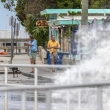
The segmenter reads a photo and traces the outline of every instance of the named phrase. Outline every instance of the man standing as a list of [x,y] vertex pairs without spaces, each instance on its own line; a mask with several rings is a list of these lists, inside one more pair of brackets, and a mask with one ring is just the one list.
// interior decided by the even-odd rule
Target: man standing
[[[29,38],[29,42],[25,42],[25,44],[29,46],[29,50],[30,62],[32,64],[36,64],[36,60],[37,50],[37,41],[33,38],[35,37],[31,36]],[[33,70],[29,73],[34,73],[34,68],[31,69]]]
[[[58,58],[57,51],[57,49],[60,49],[60,45],[58,41],[55,40],[55,36],[52,36],[50,41],[48,41],[48,46],[47,46],[50,51],[50,53],[51,63],[54,64],[56,63],[56,59]],[[53,67],[52,72],[55,72],[55,69]]]

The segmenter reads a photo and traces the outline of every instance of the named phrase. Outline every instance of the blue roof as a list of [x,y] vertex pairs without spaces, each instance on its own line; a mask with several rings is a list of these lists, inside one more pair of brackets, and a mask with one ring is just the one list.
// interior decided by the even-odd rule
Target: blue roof
[[[83,10],[81,9],[46,9],[40,12],[41,15],[48,14],[61,14],[59,13],[64,14],[68,13],[68,11],[73,12],[71,11],[77,12],[81,12]],[[103,13],[107,14],[110,14],[110,9],[88,9],[88,13],[91,14],[105,14]]]

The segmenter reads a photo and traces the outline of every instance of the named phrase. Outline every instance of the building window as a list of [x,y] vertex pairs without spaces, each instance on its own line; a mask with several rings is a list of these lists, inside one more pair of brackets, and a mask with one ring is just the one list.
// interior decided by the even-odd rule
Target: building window
[[[11,43],[3,43],[3,46],[11,46]],[[16,43],[14,43],[14,46],[16,46]]]

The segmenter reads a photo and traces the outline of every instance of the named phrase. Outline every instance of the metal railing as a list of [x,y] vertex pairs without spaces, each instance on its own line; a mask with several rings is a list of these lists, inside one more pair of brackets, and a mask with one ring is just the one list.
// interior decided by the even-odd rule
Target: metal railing
[[[93,83],[84,84],[86,83],[81,84],[80,83],[78,84],[59,85],[55,85],[39,86],[38,83],[38,68],[40,67],[51,68],[49,67],[54,68],[52,67],[57,68],[71,68],[74,66],[68,65],[55,65],[57,66],[51,65],[37,65],[21,64],[3,64],[1,65],[0,63],[0,67],[4,67],[5,71],[5,82],[4,84],[0,84],[0,91],[5,92],[5,96],[4,100],[5,102],[5,106],[4,110],[8,110],[8,96],[7,92],[10,91],[16,91],[20,90],[22,93],[22,110],[26,110],[26,97],[25,99],[26,95],[26,91],[29,90],[34,90],[34,110],[38,110],[38,106],[37,104],[38,100],[37,91],[47,91],[46,96],[46,110],[51,110],[51,90],[56,90],[69,89],[73,89],[90,88],[98,88],[97,93],[97,102],[98,100],[97,106],[97,110],[102,110],[103,107],[101,106],[103,105],[102,100],[102,88],[108,86],[110,86],[110,82],[107,82]],[[35,68],[34,79],[34,85],[26,85],[12,84],[8,84],[8,68],[11,67],[33,67]],[[70,110],[69,100],[67,97],[67,110]],[[80,110],[80,106],[79,109]]]

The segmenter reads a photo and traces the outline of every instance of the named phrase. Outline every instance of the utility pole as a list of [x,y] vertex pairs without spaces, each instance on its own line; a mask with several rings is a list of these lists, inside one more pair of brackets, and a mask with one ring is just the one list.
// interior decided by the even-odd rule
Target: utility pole
[[82,10],[81,23],[81,28],[83,32],[87,31],[88,19],[88,4],[89,0],[81,0]]

